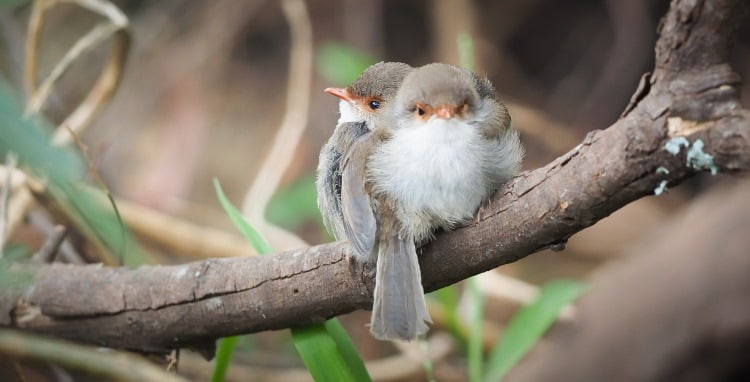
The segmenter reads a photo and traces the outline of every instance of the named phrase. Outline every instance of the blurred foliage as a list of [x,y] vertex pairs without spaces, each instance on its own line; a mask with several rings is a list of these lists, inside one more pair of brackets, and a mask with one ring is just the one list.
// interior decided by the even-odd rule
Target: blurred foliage
[[34,268],[26,267],[18,267],[12,257],[7,258],[3,257],[0,260],[0,289],[7,289],[14,290],[12,289],[23,290],[33,282],[35,274]]
[[14,99],[13,92],[8,85],[0,80],[0,156],[4,157],[7,153],[12,152],[18,156],[19,167],[36,177],[45,181],[46,191],[52,198],[55,204],[86,238],[92,242],[99,251],[100,260],[111,263],[118,262],[111,256],[116,255],[125,265],[134,266],[148,262],[148,257],[135,242],[114,209],[108,196],[101,190],[85,184],[85,167],[83,158],[71,149],[52,145],[49,132],[51,128],[48,123],[40,118],[24,117],[21,106]]
[[428,294],[427,296],[432,298],[434,301],[438,303],[443,314],[443,325],[453,336],[458,342],[463,349],[467,349],[467,336],[463,328],[462,328],[458,314],[459,310],[458,306],[459,300],[459,291],[456,285],[450,285]]
[[366,53],[355,50],[345,45],[338,43],[330,42],[324,44],[319,48],[316,59],[316,65],[319,72],[324,79],[335,86],[346,86],[350,84],[368,67],[378,61],[376,58]]
[[461,66],[471,71],[475,71],[475,56],[473,38],[469,33],[464,32],[457,35],[456,40],[458,50],[459,54],[459,59]]
[[[310,325],[291,329],[294,345],[308,370],[316,381],[370,381],[369,375],[360,356],[342,325],[335,319],[331,319],[322,324]],[[224,193],[218,180],[214,179],[215,190],[220,203],[227,214],[241,233],[261,255],[272,253],[273,249],[261,234],[245,220],[241,213],[228,199]],[[223,381],[239,337],[223,337],[219,342],[214,370],[211,381],[216,382]],[[309,188],[299,192],[310,193]],[[314,199],[315,192],[313,187],[312,194]]]
[[152,262],[150,257],[138,244],[134,239],[117,212],[112,200],[106,191],[81,182],[68,183],[48,184],[48,190],[65,214],[86,237],[100,250],[99,255],[113,264],[119,263],[131,268]]
[[36,175],[45,177],[53,184],[58,184],[62,187],[83,179],[85,166],[82,159],[72,150],[51,145],[49,133],[52,129],[47,122],[39,118],[24,118],[21,106],[16,102],[12,90],[4,81],[0,81],[0,157],[4,158],[8,152],[14,152],[18,157],[20,166],[33,171]]
[[585,284],[572,280],[556,280],[545,284],[534,302],[520,309],[509,322],[501,339],[492,350],[487,362],[488,366],[484,374],[483,382],[500,381],[528,352],[558,318],[563,308],[571,303],[585,291]]
[[0,9],[5,8],[10,8],[19,6],[27,4],[30,0],[0,0]]
[[347,333],[338,320],[334,318],[329,320],[324,323],[295,328],[291,329],[294,343],[305,365],[315,381],[342,381],[367,382],[371,379],[360,356]]
[[224,193],[218,180],[219,179],[214,178],[213,183],[217,197],[222,207],[227,215],[245,239],[249,241],[251,245],[255,248],[259,255],[263,255],[273,253],[273,249],[267,240],[253,227],[249,224],[242,214],[228,199]]
[[29,258],[33,255],[33,251],[28,245],[20,243],[10,243],[3,249],[2,254],[3,258],[11,262],[24,260]]
[[267,220],[275,224],[289,230],[297,230],[307,221],[316,221],[321,229],[324,229],[322,217],[317,206],[317,196],[314,175],[306,175],[297,179],[292,183],[278,190],[269,202],[265,212]]
[[467,351],[468,373],[469,381],[473,382],[477,382],[481,381],[484,355],[483,348],[484,316],[484,298],[479,286],[477,275],[467,280],[467,285],[470,303],[470,317],[468,347]]

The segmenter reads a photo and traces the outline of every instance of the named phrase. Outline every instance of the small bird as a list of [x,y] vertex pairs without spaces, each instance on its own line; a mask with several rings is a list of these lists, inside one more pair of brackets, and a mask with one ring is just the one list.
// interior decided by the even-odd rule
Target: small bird
[[491,83],[471,72],[445,64],[430,64],[411,71],[403,81],[385,119],[375,124],[370,134],[353,143],[342,164],[341,179],[341,205],[344,229],[356,254],[364,256],[377,248],[376,281],[370,331],[376,338],[412,340],[426,333],[431,319],[426,307],[416,247],[430,239],[437,228],[451,229],[472,219],[480,205],[503,183],[519,172],[524,151],[517,132],[510,125],[510,117],[506,108],[497,98]]
[[380,62],[369,67],[347,88],[326,88],[326,92],[341,99],[339,103],[340,117],[333,133],[320,152],[316,184],[318,206],[322,214],[325,225],[338,241],[348,238],[343,226],[341,206],[341,161],[354,142],[368,134],[376,123],[384,118],[384,112],[392,101],[403,79],[413,68],[407,64],[396,62]]

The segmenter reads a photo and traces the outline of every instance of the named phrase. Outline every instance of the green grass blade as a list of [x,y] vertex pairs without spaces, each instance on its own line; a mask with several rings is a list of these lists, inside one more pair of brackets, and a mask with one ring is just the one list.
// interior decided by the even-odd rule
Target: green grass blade
[[238,336],[227,337],[221,338],[218,342],[214,368],[211,378],[211,382],[224,382],[226,374],[239,338]]
[[468,373],[470,382],[480,382],[482,377],[483,363],[483,338],[484,316],[484,303],[482,294],[476,277],[473,277],[468,280],[468,288],[471,305],[469,334],[468,347]]
[[462,32],[457,35],[457,43],[459,58],[460,65],[466,69],[471,71],[475,71],[475,55],[474,50],[473,39],[471,35],[466,32]]
[[296,328],[292,328],[292,334],[295,346],[305,365],[315,381],[371,381],[362,361],[344,329],[337,320],[333,319],[323,324],[319,324]]
[[[354,382],[363,381],[371,381],[363,362],[343,327],[336,319],[331,319],[322,324],[313,325],[291,329],[294,345],[308,370],[316,381],[350,381]],[[227,214],[241,233],[260,254],[272,253],[273,249],[260,233],[247,222],[239,211],[228,199],[224,193],[217,179],[213,180],[218,200]],[[237,343],[237,337],[228,337],[220,340],[217,358],[212,377],[212,382],[222,382],[225,375]]]
[[266,254],[273,253],[273,249],[265,238],[253,227],[247,222],[241,213],[228,199],[224,193],[218,180],[214,177],[213,181],[217,197],[221,205],[235,226],[240,232],[245,239],[249,241],[259,254]]
[[467,336],[464,329],[461,324],[458,315],[458,289],[457,285],[451,285],[433,292],[428,295],[437,301],[443,314],[443,324],[445,327],[454,337],[460,344],[463,349],[467,346]]
[[[213,182],[217,197],[223,209],[235,226],[240,232],[245,239],[249,241],[259,254],[266,254],[274,252],[270,245],[257,230],[248,223],[237,208],[230,202],[224,193],[218,180],[214,177]],[[218,341],[216,359],[210,382],[223,382],[233,356],[239,336],[223,337]]]
[[352,371],[356,381],[362,381],[367,382],[371,380],[364,363],[344,328],[337,319],[330,319],[324,323],[326,329],[337,345],[338,349],[341,353],[344,360]]
[[556,280],[548,283],[543,286],[538,297],[533,303],[522,308],[513,317],[507,327],[500,342],[494,347],[488,359],[486,372],[483,381],[488,382],[501,380],[526,354],[556,320],[560,312],[564,307],[572,302],[584,292],[585,284],[572,280]]
[[16,103],[12,89],[0,78],[0,158],[4,159],[9,151],[18,155],[19,167],[26,171],[31,170],[34,174],[46,177],[51,183],[80,181],[85,176],[85,167],[82,158],[74,151],[66,147],[52,146],[50,142],[51,138],[49,133],[52,129],[47,122],[39,118],[24,118],[21,106]]

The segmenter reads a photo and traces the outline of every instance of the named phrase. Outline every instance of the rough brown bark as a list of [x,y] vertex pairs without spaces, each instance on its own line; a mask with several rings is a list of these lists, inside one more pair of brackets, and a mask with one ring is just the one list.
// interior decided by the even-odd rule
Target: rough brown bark
[[[473,225],[442,235],[424,248],[421,263],[425,290],[431,291],[520,258],[548,247],[561,247],[570,236],[634,200],[652,193],[664,180],[671,187],[702,170],[686,166],[686,147],[674,156],[663,148],[673,137],[685,137],[692,145],[700,139],[720,172],[746,170],[750,164],[750,112],[741,109],[735,85],[739,80],[727,63],[729,48],[737,24],[749,5],[743,0],[674,1],[661,26],[654,74],[644,78],[622,118],[605,130],[592,132],[580,145],[543,168],[524,173],[501,188]],[[207,260],[179,266],[149,266],[134,270],[54,264],[40,267],[33,287],[25,291],[0,290],[0,326],[12,326],[112,347],[150,351],[209,344],[217,337],[307,324],[356,310],[369,308],[372,302],[373,266],[352,261],[345,243],[335,243],[260,257]]]
[[750,375],[747,357],[750,350],[750,257],[747,252],[750,247],[750,183],[744,182],[728,190],[724,189],[705,196],[667,229],[662,230],[652,243],[642,245],[622,262],[601,272],[591,281],[589,291],[577,304],[577,321],[554,327],[541,343],[503,381],[624,381],[747,381]]

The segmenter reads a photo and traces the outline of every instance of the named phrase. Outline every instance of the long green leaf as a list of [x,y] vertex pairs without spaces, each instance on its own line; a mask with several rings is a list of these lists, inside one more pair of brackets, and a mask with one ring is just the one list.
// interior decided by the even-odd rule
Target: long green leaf
[[467,335],[460,322],[458,315],[458,288],[457,283],[440,289],[429,294],[428,295],[438,302],[443,315],[443,324],[448,331],[453,335],[455,339],[459,342],[462,349],[465,349],[467,345]]
[[[294,344],[308,370],[316,381],[371,381],[363,362],[343,327],[336,319],[331,319],[322,324],[311,325],[291,329]],[[214,178],[214,186],[220,203],[230,218],[243,235],[260,254],[266,254],[274,252],[270,245],[255,228],[250,225],[224,194],[218,181]],[[226,374],[236,343],[236,337],[229,337],[219,340],[219,350],[212,377],[212,382],[221,382]]]
[[305,365],[315,381],[367,381],[371,380],[358,354],[351,343],[348,336],[337,320],[333,319],[323,324],[312,325],[291,329],[294,344]]
[[514,315],[506,329],[501,340],[493,349],[488,359],[487,369],[483,381],[488,382],[501,380],[526,354],[556,320],[561,310],[582,294],[585,289],[585,285],[577,281],[571,280],[557,280],[545,284],[534,302],[524,307]]
[[218,342],[214,368],[211,378],[211,382],[220,382],[224,381],[230,363],[239,338],[238,336],[222,337]]
[[352,371],[356,381],[370,381],[371,379],[365,367],[364,363],[346,331],[339,321],[335,318],[326,321],[324,324],[326,329],[337,345],[338,349],[341,353],[344,360]]
[[[217,197],[223,209],[235,226],[240,232],[251,244],[259,254],[267,254],[273,252],[271,246],[259,232],[246,221],[240,212],[228,199],[224,193],[218,180],[214,177],[213,182]],[[211,382],[222,382],[224,380],[233,356],[239,337],[235,336],[221,338],[218,342],[216,357],[214,367],[211,378]]]
[[85,174],[85,168],[82,158],[73,151],[68,148],[52,146],[50,142],[50,134],[51,128],[47,122],[39,118],[24,118],[21,107],[16,101],[13,95],[13,91],[0,77],[0,158],[5,158],[8,152],[14,152],[18,156],[19,166],[25,170],[31,170],[38,175],[43,176],[53,183],[64,182],[74,182],[82,179]]
[[484,315],[484,303],[482,294],[479,286],[477,277],[473,277],[467,280],[471,305],[469,334],[468,349],[468,369],[469,381],[474,382],[480,382],[482,377],[483,361],[483,337]]
[[213,181],[217,197],[221,205],[235,226],[240,232],[245,239],[249,241],[259,254],[266,254],[273,253],[273,249],[265,238],[253,227],[247,222],[242,214],[228,199],[224,193],[218,180],[214,177]]

